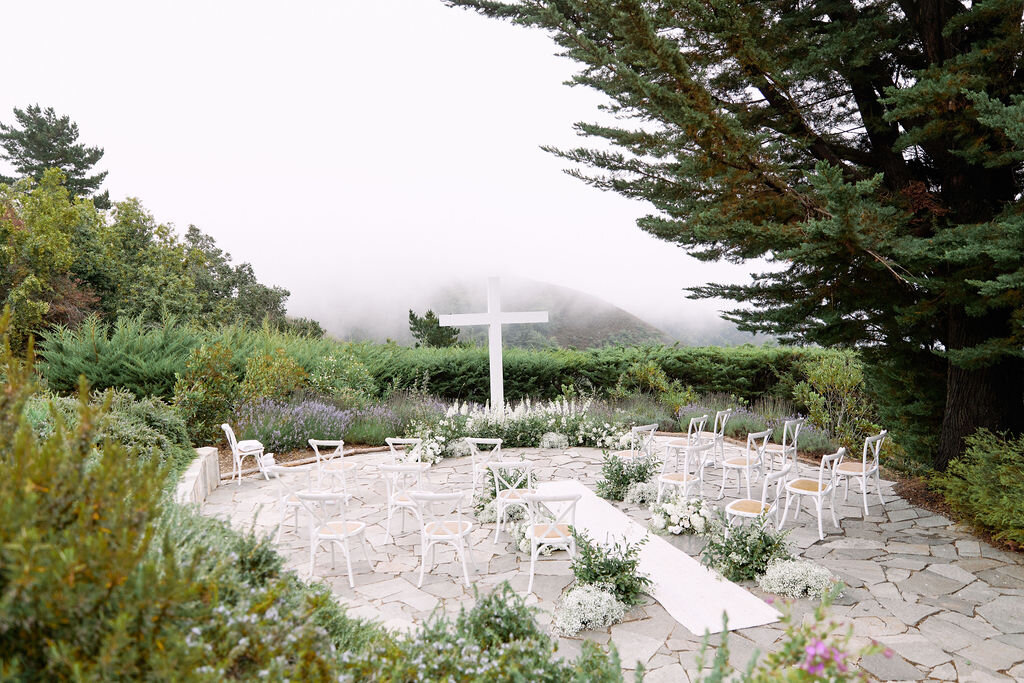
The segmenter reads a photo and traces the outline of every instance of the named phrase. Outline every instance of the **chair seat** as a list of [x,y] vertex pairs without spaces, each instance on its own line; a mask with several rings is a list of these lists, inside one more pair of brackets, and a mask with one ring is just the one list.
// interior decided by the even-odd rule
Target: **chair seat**
[[672,448],[681,448],[686,447],[690,444],[687,439],[673,439],[666,443],[667,447]]
[[320,537],[331,536],[337,536],[348,537],[362,532],[365,528],[366,524],[362,522],[352,521],[337,521],[327,523],[321,528]]
[[758,515],[769,510],[770,506],[767,504],[762,504],[759,500],[749,499],[741,499],[732,502],[726,506],[726,510],[733,513],[740,514]]
[[640,455],[640,451],[623,450],[615,451],[611,453],[612,456],[620,458],[632,459]]
[[430,536],[459,536],[468,534],[472,527],[472,522],[468,521],[447,520],[445,521],[436,521],[427,523],[425,527],[425,532]]
[[405,493],[400,493],[395,496],[393,500],[393,504],[400,505],[411,506],[415,505],[411,498]]
[[823,490],[827,487],[825,484],[820,484],[816,480],[800,478],[792,481],[787,484],[787,488],[799,492],[808,492],[817,493]]
[[257,440],[244,440],[237,443],[237,449],[241,452],[247,452],[260,451],[264,450],[263,444]]
[[732,457],[724,460],[724,465],[731,467],[740,467],[744,468],[749,467],[757,466],[757,460],[752,460],[748,461],[746,457]]
[[686,483],[692,481],[696,481],[700,478],[691,474],[680,472],[659,475],[659,479],[668,483]]
[[323,464],[323,469],[333,471],[345,471],[347,472],[355,470],[357,466],[355,462],[344,462],[339,459],[329,461]]
[[536,494],[536,489],[506,489],[498,492],[498,498],[506,500],[520,500],[524,494]]
[[837,470],[839,472],[858,474],[863,474],[865,467],[862,462],[852,461],[854,462],[844,462],[838,465]]
[[545,524],[534,524],[531,530],[531,536],[538,539],[568,539],[572,538],[569,524],[561,523],[555,525]]

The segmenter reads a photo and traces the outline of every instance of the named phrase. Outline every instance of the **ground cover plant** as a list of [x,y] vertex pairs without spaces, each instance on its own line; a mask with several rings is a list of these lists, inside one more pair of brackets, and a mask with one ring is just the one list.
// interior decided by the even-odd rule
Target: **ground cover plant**
[[770,562],[774,560],[785,560],[792,559],[784,540],[788,532],[774,531],[764,524],[764,518],[756,518],[745,524],[739,524],[728,527],[728,538],[725,533],[725,522],[723,518],[716,532],[711,535],[701,554],[701,562],[720,572],[725,578],[731,581],[753,580],[765,573]]
[[597,482],[596,491],[599,496],[610,500],[623,501],[632,487],[636,484],[649,482],[658,470],[661,462],[652,457],[637,458],[630,460],[605,452],[602,468],[602,478]]
[[650,587],[650,579],[639,572],[639,551],[646,538],[634,544],[624,540],[616,540],[608,545],[595,542],[583,531],[574,529],[573,534],[576,544],[577,552],[571,566],[577,584],[606,586],[619,601],[628,606],[642,604],[642,594]]
[[838,580],[828,569],[809,561],[774,559],[768,563],[765,572],[757,578],[758,587],[763,591],[790,598],[803,598],[822,599],[832,591]]

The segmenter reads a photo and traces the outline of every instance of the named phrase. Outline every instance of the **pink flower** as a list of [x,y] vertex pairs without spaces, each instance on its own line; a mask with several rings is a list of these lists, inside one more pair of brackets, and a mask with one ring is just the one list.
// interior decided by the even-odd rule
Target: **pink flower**
[[886,648],[883,653],[883,655],[887,658],[892,658],[894,654],[893,650],[889,648]]

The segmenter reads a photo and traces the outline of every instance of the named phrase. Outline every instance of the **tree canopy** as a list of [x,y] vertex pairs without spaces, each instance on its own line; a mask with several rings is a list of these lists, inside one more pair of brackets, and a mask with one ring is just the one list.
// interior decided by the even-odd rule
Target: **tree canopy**
[[441,327],[437,316],[432,310],[428,310],[423,316],[419,316],[410,309],[409,314],[409,325],[410,331],[415,340],[415,347],[448,347],[456,345],[459,339],[459,329],[454,327]]
[[745,284],[695,287],[692,297],[723,297],[752,304],[729,313],[742,329],[775,335],[788,342],[860,347],[885,424],[912,453],[941,467],[962,451],[963,438],[980,427],[1020,432],[1024,426],[1024,204],[1024,38],[1021,0],[940,1],[898,0],[644,0],[444,0],[548,32],[580,69],[570,83],[605,93],[611,122],[577,123],[577,132],[602,144],[552,151],[575,165],[569,172],[597,187],[649,202],[652,212],[638,222],[641,228],[706,260],[767,258],[776,267]]
[[212,239],[191,225],[183,241],[169,225],[158,223],[136,198],[114,204],[111,212],[99,212],[91,201],[70,196],[62,171],[49,168],[37,183],[29,177],[10,185],[0,184],[0,305],[10,305],[12,339],[17,343],[53,324],[76,325],[92,314],[108,319],[136,318],[146,323],[156,323],[171,315],[180,320],[212,325],[231,324],[261,325],[265,320],[276,327],[295,327],[307,335],[322,336],[322,329],[313,321],[291,321],[284,316],[288,290],[258,283],[250,263],[231,265],[230,256],[217,247]]
[[[103,157],[104,149],[97,147],[89,147],[77,142],[79,134],[78,126],[67,116],[58,116],[52,107],[43,108],[36,104],[23,109],[13,108],[16,125],[0,124],[0,146],[4,151],[0,157],[13,165],[18,177],[29,177],[40,181],[46,169],[59,168],[64,174],[66,187],[73,196],[91,197],[98,208],[105,209],[110,207],[108,191],[99,192],[99,187],[107,175],[106,171],[90,175],[91,168]],[[0,175],[0,183],[12,184],[17,178]]]

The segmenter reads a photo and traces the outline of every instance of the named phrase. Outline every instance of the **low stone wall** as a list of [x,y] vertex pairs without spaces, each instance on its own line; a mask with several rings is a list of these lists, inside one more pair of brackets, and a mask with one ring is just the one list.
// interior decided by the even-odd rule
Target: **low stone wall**
[[197,456],[182,476],[176,489],[175,496],[176,503],[185,504],[193,503],[201,505],[206,499],[210,492],[217,488],[220,483],[219,460],[218,449],[213,447],[196,448]]

